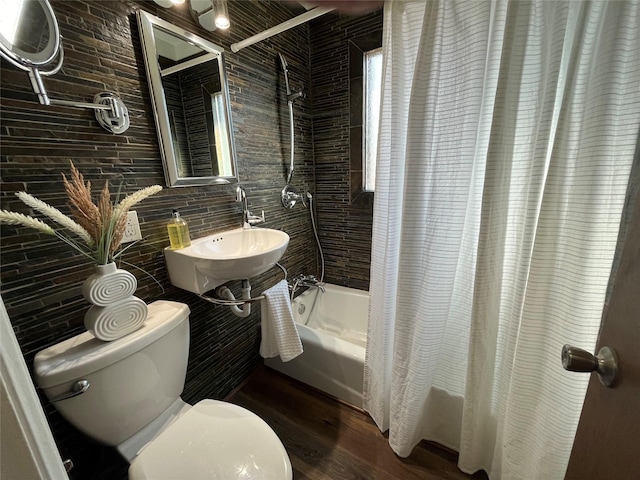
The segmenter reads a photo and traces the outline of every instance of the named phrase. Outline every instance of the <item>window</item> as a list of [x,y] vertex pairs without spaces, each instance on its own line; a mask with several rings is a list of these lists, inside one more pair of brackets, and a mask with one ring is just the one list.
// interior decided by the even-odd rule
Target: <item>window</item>
[[[364,35],[353,38],[349,40],[349,154],[349,198],[350,204],[369,207],[373,206],[373,192],[375,180],[375,164],[366,168],[367,135],[365,135],[366,115],[366,85],[368,82],[370,94],[377,89],[371,86],[377,82],[372,79],[367,80],[367,74],[368,70],[375,72],[375,68],[368,69],[367,64],[368,60],[364,57],[374,57],[378,52],[378,62],[381,67],[382,29],[380,24],[380,29],[375,29]],[[368,135],[371,145],[368,149],[371,157],[375,160],[375,149],[372,155],[370,149],[377,147],[377,133]],[[381,69],[378,67],[378,88],[377,101],[380,105]],[[369,126],[378,126],[379,122],[377,119],[368,121]],[[370,174],[367,188],[365,177],[368,169]],[[373,66],[374,68],[376,60],[372,58]]]
[[363,178],[363,190],[369,192],[373,192],[375,188],[375,177],[378,134],[380,119],[382,74],[382,49],[377,49],[364,53],[363,65],[364,69],[363,75],[364,105],[364,110],[363,115],[364,119],[363,158],[363,169],[364,173]]

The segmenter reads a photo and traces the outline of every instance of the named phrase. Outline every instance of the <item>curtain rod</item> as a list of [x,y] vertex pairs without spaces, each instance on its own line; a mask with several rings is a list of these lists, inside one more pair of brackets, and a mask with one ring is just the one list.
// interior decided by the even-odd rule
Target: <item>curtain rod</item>
[[317,7],[284,22],[239,42],[231,44],[230,48],[235,53],[244,48],[258,42],[306,22],[334,10],[336,8],[328,7]]

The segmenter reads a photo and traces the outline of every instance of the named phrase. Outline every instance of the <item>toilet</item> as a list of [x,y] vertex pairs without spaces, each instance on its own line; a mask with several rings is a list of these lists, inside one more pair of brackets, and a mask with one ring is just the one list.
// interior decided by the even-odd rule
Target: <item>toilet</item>
[[168,301],[156,301],[148,306],[148,317],[141,329],[112,342],[103,342],[86,332],[39,352],[34,359],[35,380],[47,397],[67,420],[82,432],[104,444],[114,446],[130,463],[129,480],[221,479],[292,480],[291,464],[283,444],[272,429],[258,416],[241,407],[223,401],[203,400],[192,406],[180,399],[185,382],[189,345],[189,308],[184,304]]

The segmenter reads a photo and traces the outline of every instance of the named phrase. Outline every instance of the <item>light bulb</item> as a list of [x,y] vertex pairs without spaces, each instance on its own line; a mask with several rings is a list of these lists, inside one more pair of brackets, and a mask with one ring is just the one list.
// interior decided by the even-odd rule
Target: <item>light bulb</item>
[[215,24],[217,28],[224,29],[225,29],[229,28],[230,24],[229,20],[226,16],[222,15],[218,15],[215,20]]
[[214,3],[216,15],[215,20],[215,24],[217,28],[223,29],[227,29],[230,25],[230,21],[228,15],[227,3],[226,0],[215,0]]

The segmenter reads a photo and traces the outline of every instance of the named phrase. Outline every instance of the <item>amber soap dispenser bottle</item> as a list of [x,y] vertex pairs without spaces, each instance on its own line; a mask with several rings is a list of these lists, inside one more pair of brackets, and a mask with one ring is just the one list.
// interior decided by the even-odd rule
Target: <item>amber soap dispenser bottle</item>
[[178,211],[174,209],[172,215],[171,221],[167,224],[167,228],[170,242],[170,248],[175,250],[187,247],[191,244],[188,225],[184,219],[180,215]]

